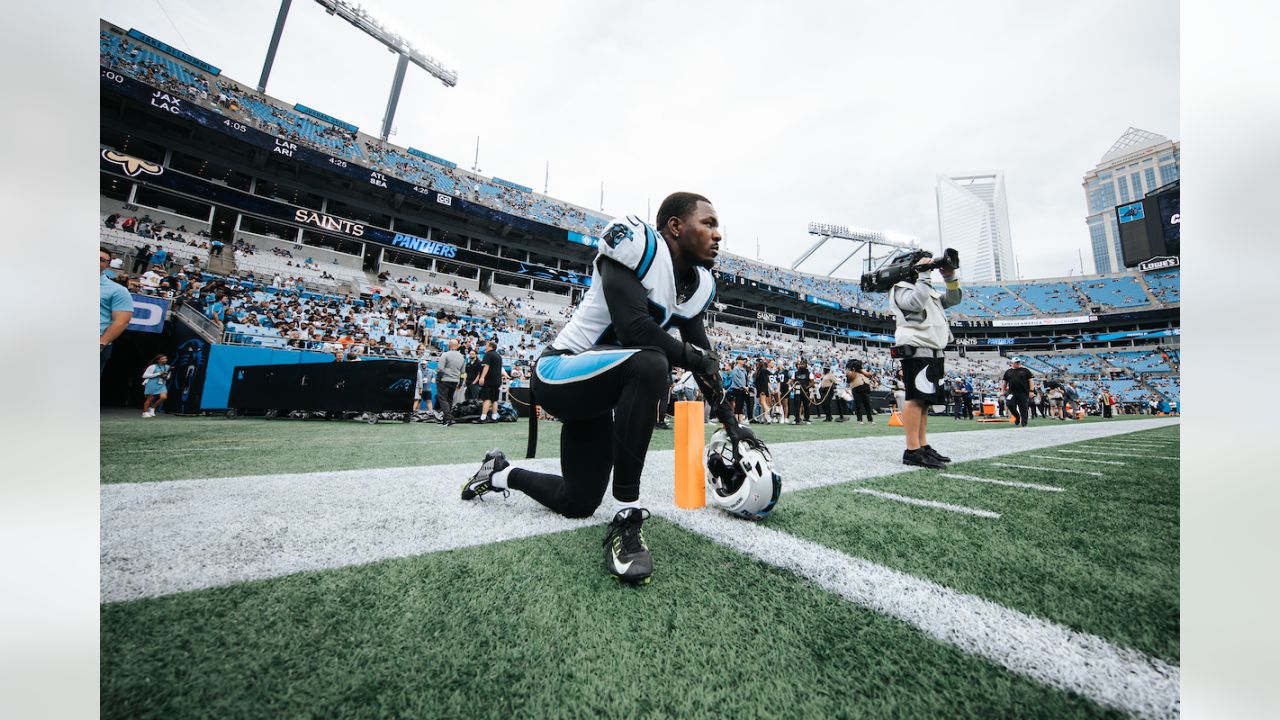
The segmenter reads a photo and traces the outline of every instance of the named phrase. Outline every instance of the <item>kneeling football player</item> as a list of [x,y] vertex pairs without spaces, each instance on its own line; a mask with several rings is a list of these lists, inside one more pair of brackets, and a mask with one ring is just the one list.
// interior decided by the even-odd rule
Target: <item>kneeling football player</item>
[[[647,583],[654,565],[641,529],[650,512],[640,502],[640,479],[655,422],[658,401],[666,391],[671,366],[690,370],[719,418],[737,436],[750,431],[739,428],[723,399],[718,357],[711,351],[702,316],[717,295],[712,271],[722,234],[713,205],[702,195],[682,192],[669,195],[659,207],[656,229],[633,215],[615,220],[603,231],[590,287],[568,322],[537,360],[530,384],[535,401],[561,422],[561,475],[512,467],[500,449],[487,453],[478,472],[462,486],[462,500],[471,500],[493,491],[517,490],[568,518],[589,518],[601,504],[612,474],[613,514],[604,543],[607,570],[627,582]],[[678,327],[680,341],[667,332]]]

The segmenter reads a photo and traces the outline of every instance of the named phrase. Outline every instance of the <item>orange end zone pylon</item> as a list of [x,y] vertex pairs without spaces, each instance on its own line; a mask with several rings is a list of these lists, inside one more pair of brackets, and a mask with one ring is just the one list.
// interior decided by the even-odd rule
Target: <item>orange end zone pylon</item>
[[674,451],[675,473],[675,504],[681,509],[697,509],[706,505],[703,457],[705,444],[704,433],[704,414],[703,403],[698,401],[679,401],[674,404],[674,423],[675,446]]
[[890,427],[903,427],[904,425],[900,415],[896,409],[892,413],[890,418],[887,424]]

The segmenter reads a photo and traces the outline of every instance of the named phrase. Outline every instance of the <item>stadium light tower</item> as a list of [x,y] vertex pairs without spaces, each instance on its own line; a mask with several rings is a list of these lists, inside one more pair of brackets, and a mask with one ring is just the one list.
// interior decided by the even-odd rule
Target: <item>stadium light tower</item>
[[[411,62],[425,70],[448,87],[457,86],[457,72],[447,68],[438,60],[420,51],[407,39],[388,28],[359,3],[346,0],[316,0],[330,15],[336,15],[377,40],[399,57],[379,137],[386,141],[391,130],[407,66]],[[292,0],[282,0],[280,9],[258,87],[258,92],[264,92]]]
[[819,238],[791,264],[790,269],[795,270],[827,241],[834,239],[849,241],[856,244],[854,249],[829,271],[825,275],[832,276],[841,267],[865,247],[869,247],[869,256],[873,251],[875,246],[879,245],[893,248],[910,249],[918,247],[919,241],[913,237],[882,232],[859,229],[825,223],[809,222],[808,233]]

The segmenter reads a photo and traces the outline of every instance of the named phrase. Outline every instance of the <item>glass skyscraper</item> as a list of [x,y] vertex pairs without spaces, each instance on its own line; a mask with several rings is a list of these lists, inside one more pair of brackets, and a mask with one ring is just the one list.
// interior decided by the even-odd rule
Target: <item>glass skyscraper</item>
[[1140,199],[1150,192],[1179,179],[1180,147],[1178,141],[1130,126],[1111,147],[1094,169],[1085,174],[1083,183],[1088,211],[1086,219],[1096,273],[1118,272],[1124,270],[1115,206]]
[[1002,171],[969,175],[938,175],[936,189],[940,244],[942,248],[952,247],[959,251],[962,273],[966,281],[1000,282],[1016,279],[1006,195]]

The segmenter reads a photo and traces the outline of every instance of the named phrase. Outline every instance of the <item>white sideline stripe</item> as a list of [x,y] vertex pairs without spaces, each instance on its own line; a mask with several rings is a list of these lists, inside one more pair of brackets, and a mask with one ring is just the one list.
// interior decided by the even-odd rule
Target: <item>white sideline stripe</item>
[[1042,459],[1082,462],[1097,463],[1113,465],[1125,465],[1126,463],[1122,461],[1112,461],[1092,459],[1082,458],[1075,458],[1055,456],[1045,455],[1028,455],[1027,457]]
[[[175,451],[171,449],[166,450],[156,447],[150,448],[103,448],[101,453],[110,455],[119,454],[130,454],[134,453],[155,454],[164,453],[168,454]],[[191,451],[215,451],[255,449],[255,447],[246,445],[224,446],[211,445],[209,446],[199,446],[184,448],[182,452]]]
[[1059,472],[1090,475],[1099,477],[1103,477],[1103,473],[1092,471],[1087,471],[1070,468],[1057,468],[995,462],[992,466],[1044,471]]
[[677,524],[763,562],[790,571],[847,600],[902,621],[943,642],[1061,690],[1077,693],[1099,704],[1145,718],[1177,718],[1180,713],[1180,667],[1127,648],[956,590],[756,524],[742,522],[718,512],[674,511],[664,516]]
[[987,518],[998,519],[1002,516],[999,513],[936,501],[916,498],[865,488],[854,488],[854,492],[873,496],[884,499],[922,507],[926,507]]
[[1065,489],[1061,487],[1001,480],[993,479],[961,474],[945,473],[940,473],[939,476],[942,477],[987,483],[1002,486],[1056,492],[1063,492]]

